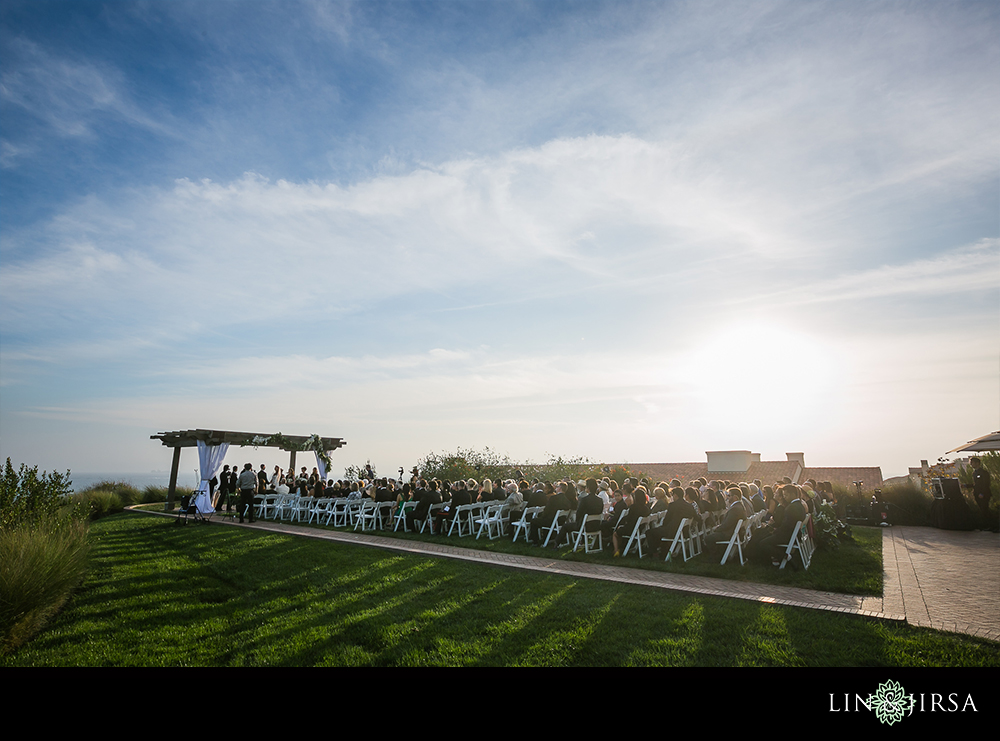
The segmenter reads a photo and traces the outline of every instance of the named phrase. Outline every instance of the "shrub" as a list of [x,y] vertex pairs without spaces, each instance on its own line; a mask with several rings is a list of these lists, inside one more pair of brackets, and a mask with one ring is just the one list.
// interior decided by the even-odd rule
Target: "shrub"
[[887,486],[881,489],[881,499],[889,505],[890,523],[898,525],[929,525],[930,506],[933,498],[914,482],[905,482]]
[[[168,487],[151,485],[147,485],[143,490],[141,496],[141,503],[148,503],[167,502]],[[177,489],[177,496],[183,496],[179,486]]]
[[105,480],[96,483],[76,493],[79,494],[88,494],[99,491],[112,493],[116,495],[123,506],[129,506],[143,502],[143,495],[141,491],[130,482],[122,481]]
[[89,488],[84,491],[76,493],[73,498],[90,519],[95,520],[113,513],[123,511],[126,506],[119,494],[113,491]]
[[831,549],[837,547],[842,539],[850,539],[846,526],[837,516],[832,505],[828,502],[822,502],[818,506],[816,515],[813,519],[813,528],[818,547]]
[[[914,482],[908,481],[900,483],[882,486],[878,498],[889,505],[890,523],[898,525],[917,525],[924,526],[929,524],[930,507],[933,497]],[[837,500],[837,513],[843,514],[847,505],[866,505],[870,502],[875,490],[863,490],[859,493],[857,489],[834,485],[834,493]]]
[[85,512],[68,499],[70,488],[69,473],[38,473],[37,467],[29,468],[23,464],[16,472],[8,457],[0,482],[0,652],[6,653],[23,644],[41,628],[47,619],[58,611],[85,573],[88,548]]
[[0,529],[28,526],[56,517],[64,506],[71,491],[71,483],[69,471],[64,475],[57,472],[39,474],[37,466],[30,468],[23,464],[15,471],[8,456],[0,481]]
[[418,462],[417,467],[422,477],[452,481],[471,478],[480,481],[484,478],[511,478],[519,467],[507,456],[502,456],[487,446],[482,450],[458,448],[455,453],[430,453]]
[[606,475],[616,479],[621,484],[627,476],[637,476],[626,466],[607,467],[597,464],[584,457],[565,458],[550,454],[546,463],[535,464],[530,462],[518,463],[486,446],[483,450],[457,448],[455,453],[430,453],[418,462],[417,467],[421,477],[452,481],[471,478],[481,482],[484,478],[496,479],[522,478],[553,481],[570,479],[575,480],[591,477],[600,478]]
[[377,474],[369,459],[366,466],[371,467],[371,474],[369,474],[364,465],[348,465],[345,469],[344,479],[351,482],[358,481],[362,479],[377,478]]

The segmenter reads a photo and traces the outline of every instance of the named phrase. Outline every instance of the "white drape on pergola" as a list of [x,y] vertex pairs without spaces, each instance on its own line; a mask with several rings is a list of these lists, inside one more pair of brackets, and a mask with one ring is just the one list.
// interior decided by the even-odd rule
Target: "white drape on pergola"
[[203,514],[212,513],[214,509],[209,492],[209,481],[216,476],[222,466],[230,443],[223,443],[216,445],[209,445],[198,439],[197,444],[199,456],[200,480],[195,500],[195,505],[198,511]]
[[314,451],[319,472],[321,480],[324,482],[324,487],[327,479],[327,474],[326,467],[324,462],[320,456],[319,452]]

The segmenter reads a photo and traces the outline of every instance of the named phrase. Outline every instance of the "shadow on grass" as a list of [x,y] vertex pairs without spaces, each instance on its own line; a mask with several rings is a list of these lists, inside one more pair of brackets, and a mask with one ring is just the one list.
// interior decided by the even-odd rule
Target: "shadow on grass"
[[178,528],[161,519],[125,513],[96,522],[92,570],[78,596],[41,637],[1,665],[168,666],[190,665],[475,666],[606,666],[997,665],[1000,661],[998,644],[838,614],[673,593],[636,586],[490,568],[479,564],[388,553],[374,549],[234,528]]
[[[853,540],[840,543],[837,548],[816,551],[809,570],[803,570],[796,559],[789,568],[780,570],[772,566],[749,562],[741,566],[736,559],[724,565],[704,553],[685,563],[681,558],[667,563],[660,559],[643,558],[633,555],[616,559],[608,552],[597,554],[573,553],[570,548],[543,549],[520,540],[514,544],[509,538],[477,539],[472,536],[458,537],[377,530],[367,533],[383,537],[507,554],[541,557],[570,561],[740,581],[796,587],[847,594],[881,596],[883,591],[882,534],[879,528],[855,527]],[[296,523],[294,527],[353,533],[353,528],[338,528]]]

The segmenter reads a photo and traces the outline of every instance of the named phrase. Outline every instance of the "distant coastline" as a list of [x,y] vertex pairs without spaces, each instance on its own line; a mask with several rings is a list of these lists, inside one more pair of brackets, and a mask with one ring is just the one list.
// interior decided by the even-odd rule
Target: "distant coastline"
[[[149,485],[166,487],[169,483],[169,471],[128,472],[124,473],[97,472],[77,473],[71,471],[72,486],[74,491],[80,491],[94,484],[104,480],[129,482],[140,490]],[[195,473],[191,470],[186,472],[182,470],[178,472],[177,485],[192,488],[197,484]]]

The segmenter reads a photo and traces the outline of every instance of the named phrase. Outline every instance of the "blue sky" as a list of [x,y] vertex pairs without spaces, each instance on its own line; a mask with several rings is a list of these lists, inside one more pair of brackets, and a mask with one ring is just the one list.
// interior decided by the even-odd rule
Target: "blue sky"
[[[83,471],[165,468],[169,454],[147,437],[157,431],[195,427],[341,436],[350,443],[334,461],[408,467],[428,452],[488,446],[519,460],[582,455],[597,461],[703,461],[705,450],[750,449],[771,460],[801,450],[811,465],[880,465],[888,477],[1000,426],[1000,12],[995,3],[609,2],[151,2],[4,2],[0,14],[0,456],[49,468]],[[235,458],[273,462],[270,454],[234,451]]]

